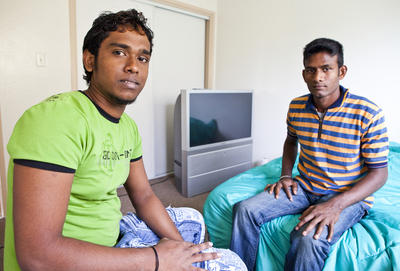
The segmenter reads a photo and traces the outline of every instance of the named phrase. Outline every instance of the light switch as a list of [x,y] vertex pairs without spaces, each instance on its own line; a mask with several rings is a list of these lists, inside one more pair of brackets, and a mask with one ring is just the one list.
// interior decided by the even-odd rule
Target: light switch
[[47,66],[47,62],[46,55],[45,53],[36,53],[36,65],[39,67],[43,67]]

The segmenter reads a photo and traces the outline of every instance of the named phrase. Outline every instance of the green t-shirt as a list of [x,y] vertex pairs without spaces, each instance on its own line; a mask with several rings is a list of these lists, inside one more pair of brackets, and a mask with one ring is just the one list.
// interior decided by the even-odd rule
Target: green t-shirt
[[116,189],[126,181],[130,168],[130,162],[141,158],[142,154],[141,140],[135,122],[124,113],[120,119],[115,119],[93,103],[83,92],[74,91],[53,96],[26,111],[18,121],[8,144],[7,148],[11,158],[8,171],[8,189],[4,260],[5,270],[19,270],[15,253],[12,211],[13,205],[12,192],[13,188],[13,168],[15,159],[20,159],[24,162],[36,161],[41,162],[39,167],[49,164],[60,166],[68,171],[74,172],[74,176],[66,218],[63,229],[63,236],[69,237],[107,246],[115,245],[119,232],[119,222],[122,216],[120,209],[120,203]]

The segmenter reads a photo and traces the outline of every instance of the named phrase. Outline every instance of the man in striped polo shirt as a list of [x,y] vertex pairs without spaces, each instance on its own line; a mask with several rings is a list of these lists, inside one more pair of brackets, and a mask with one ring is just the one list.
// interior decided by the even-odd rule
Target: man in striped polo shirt
[[[303,57],[304,68],[303,77],[311,94],[296,98],[290,103],[287,119],[288,132],[283,151],[281,176],[277,182],[266,186],[265,191],[234,206],[233,225],[231,247],[245,262],[249,270],[254,270],[261,225],[275,218],[290,214],[301,214],[299,222],[290,234],[291,246],[286,256],[285,270],[322,270],[331,246],[339,239],[344,232],[358,222],[372,206],[373,202],[372,194],[385,184],[387,176],[388,139],[384,117],[381,109],[368,99],[352,94],[338,83],[346,76],[347,68],[343,63],[343,47],[338,41],[322,38],[313,41],[305,47]],[[292,171],[300,144],[300,150],[298,169],[300,175],[292,177]]]

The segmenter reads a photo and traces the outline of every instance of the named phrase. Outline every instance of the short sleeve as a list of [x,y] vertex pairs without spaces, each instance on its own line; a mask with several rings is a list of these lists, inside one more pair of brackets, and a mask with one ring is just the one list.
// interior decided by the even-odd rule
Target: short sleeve
[[292,137],[296,137],[297,138],[296,130],[294,128],[291,121],[291,117],[290,106],[287,114],[286,122],[287,124],[287,134]]
[[384,115],[380,108],[373,117],[370,122],[363,134],[361,145],[361,149],[362,155],[366,164],[370,168],[378,168],[387,166],[388,159],[389,143]]
[[7,146],[8,151],[12,159],[22,159],[48,163],[65,167],[76,170],[82,155],[85,147],[86,121],[80,113],[74,107],[58,102],[52,100],[48,100],[31,108],[24,113],[15,126],[11,137]]
[[128,117],[131,127],[131,134],[133,137],[133,145],[130,160],[132,162],[139,160],[142,158],[142,140],[140,135],[139,130],[134,120],[133,120],[129,117]]

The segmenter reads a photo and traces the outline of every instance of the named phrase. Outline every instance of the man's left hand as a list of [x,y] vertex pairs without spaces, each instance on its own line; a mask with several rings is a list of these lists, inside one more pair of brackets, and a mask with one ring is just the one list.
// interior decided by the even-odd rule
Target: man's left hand
[[313,205],[306,209],[303,213],[299,218],[300,222],[296,225],[295,230],[299,230],[304,224],[309,223],[305,229],[302,233],[305,237],[313,228],[317,227],[314,235],[314,239],[319,239],[322,232],[325,226],[329,227],[328,228],[328,234],[327,239],[330,243],[334,232],[334,226],[337,221],[342,210],[338,207],[331,201],[327,201],[319,204]]

